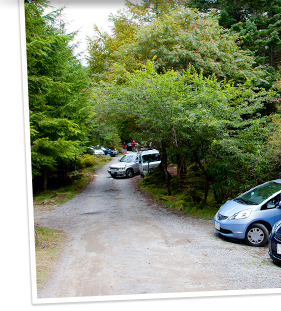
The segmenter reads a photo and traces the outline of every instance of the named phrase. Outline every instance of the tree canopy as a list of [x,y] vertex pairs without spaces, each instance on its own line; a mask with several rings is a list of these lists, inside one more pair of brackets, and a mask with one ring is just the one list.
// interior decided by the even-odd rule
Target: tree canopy
[[[209,14],[203,15],[193,9],[180,7],[167,11],[163,9],[158,17],[149,22],[143,23],[137,22],[136,15],[144,16],[140,7],[127,2],[130,9],[129,14],[119,13],[113,19],[114,25],[112,35],[100,33],[96,27],[96,38],[91,40],[89,46],[89,64],[94,76],[103,74],[104,78],[114,63],[125,64],[127,69],[138,69],[140,64],[153,59],[155,67],[159,73],[163,72],[168,69],[181,70],[186,70],[191,63],[198,73],[202,71],[205,76],[214,74],[220,79],[225,79],[240,83],[251,77],[255,77],[254,84],[268,88],[272,87],[272,75],[262,67],[257,64],[249,51],[242,50],[237,43],[238,39],[238,34],[220,26],[216,16]],[[146,8],[145,4],[150,4],[156,1],[146,1],[142,10]],[[145,12],[152,14],[149,10]],[[129,31],[131,35],[127,35]]]
[[[124,74],[124,82],[120,84],[117,80],[108,82],[95,89],[95,101],[97,106],[101,106],[100,111],[106,111],[113,116],[134,116],[140,130],[139,138],[148,142],[152,141],[160,150],[165,172],[167,168],[167,155],[174,157],[174,161],[180,166],[186,161],[195,162],[203,177],[205,190],[205,200],[211,184],[217,191],[217,197],[221,196],[226,184],[231,182],[237,184],[243,180],[243,173],[240,168],[257,170],[261,162],[255,162],[258,157],[261,161],[261,154],[267,153],[264,145],[270,126],[270,119],[261,116],[260,111],[264,104],[273,98],[273,94],[264,90],[253,90],[250,81],[236,86],[225,81],[219,82],[215,76],[205,77],[190,66],[188,70],[181,73],[169,69],[164,74],[159,74],[153,67],[153,63],[148,61],[144,68],[131,73],[127,71]],[[253,171],[251,178],[257,177]]]

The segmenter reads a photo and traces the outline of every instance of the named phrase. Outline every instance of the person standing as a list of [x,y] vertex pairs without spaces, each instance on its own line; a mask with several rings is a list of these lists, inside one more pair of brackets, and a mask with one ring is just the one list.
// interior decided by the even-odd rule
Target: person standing
[[127,151],[127,145],[124,141],[122,148],[123,146],[123,153],[126,153]]
[[132,151],[135,151],[136,143],[133,139],[132,146]]

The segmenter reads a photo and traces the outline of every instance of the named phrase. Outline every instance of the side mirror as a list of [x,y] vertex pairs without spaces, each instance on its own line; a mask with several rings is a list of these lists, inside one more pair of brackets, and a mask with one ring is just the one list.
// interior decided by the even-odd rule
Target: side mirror
[[277,205],[277,208],[281,208],[281,203],[280,201]]

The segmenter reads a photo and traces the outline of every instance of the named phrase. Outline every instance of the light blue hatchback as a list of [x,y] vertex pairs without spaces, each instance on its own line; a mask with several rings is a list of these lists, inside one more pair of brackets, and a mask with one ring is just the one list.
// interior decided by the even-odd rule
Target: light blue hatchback
[[255,246],[263,246],[267,243],[269,234],[274,224],[281,219],[281,179],[277,179],[265,183],[254,188],[227,202],[220,207],[214,218],[215,230],[222,235],[231,238],[244,240],[248,245]]

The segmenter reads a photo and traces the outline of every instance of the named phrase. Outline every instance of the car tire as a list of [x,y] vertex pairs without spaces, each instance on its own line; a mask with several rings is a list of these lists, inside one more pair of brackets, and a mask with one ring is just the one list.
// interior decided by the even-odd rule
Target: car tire
[[248,228],[246,233],[245,240],[246,244],[251,246],[260,247],[264,246],[267,243],[268,239],[269,233],[267,229],[264,225],[259,223],[255,223]]
[[111,175],[112,178],[116,178],[116,175],[112,174]]
[[134,175],[134,173],[132,169],[128,169],[126,172],[126,177],[128,178],[132,178]]

